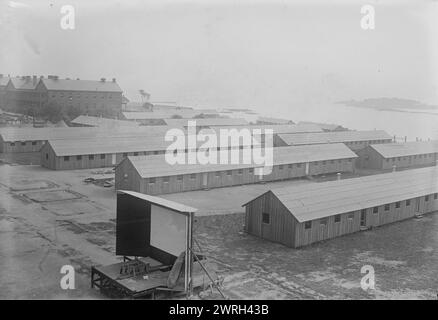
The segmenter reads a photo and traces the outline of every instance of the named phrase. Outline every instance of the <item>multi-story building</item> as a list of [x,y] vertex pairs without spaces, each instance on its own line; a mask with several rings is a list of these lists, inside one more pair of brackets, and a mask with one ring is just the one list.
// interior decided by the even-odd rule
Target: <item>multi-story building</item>
[[122,91],[114,77],[110,82],[103,78],[99,81],[87,80],[80,80],[60,79],[56,76],[50,76],[47,78],[42,78],[34,90],[39,93],[44,103],[55,103],[65,108],[75,108],[81,112],[90,115],[115,115],[121,111],[122,103]]
[[5,89],[6,91],[5,107],[9,110],[30,110],[52,104],[56,104],[64,110],[75,109],[79,113],[93,115],[97,115],[114,116],[121,111],[122,103],[122,91],[114,78],[110,82],[103,78],[99,81],[90,80],[70,79],[61,79],[57,76],[49,76],[48,78],[33,76],[14,77],[9,79]]

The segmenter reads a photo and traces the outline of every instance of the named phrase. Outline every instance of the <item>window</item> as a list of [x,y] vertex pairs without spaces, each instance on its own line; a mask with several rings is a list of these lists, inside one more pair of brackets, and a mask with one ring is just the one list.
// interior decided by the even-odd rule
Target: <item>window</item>
[[437,200],[438,198],[438,193],[435,193],[434,196],[434,200]]
[[425,200],[426,202],[429,201],[429,195],[427,195],[426,197],[425,195]]
[[154,151],[154,155],[158,155],[159,153],[159,151]]
[[15,146],[15,144],[16,143],[12,142],[11,141],[10,146]]
[[46,152],[46,161],[48,158],[48,154]]
[[348,217],[347,215],[348,220],[353,220],[354,218],[354,212],[352,212],[348,213]]
[[270,222],[270,214],[268,213],[262,213],[262,222],[266,224],[269,224]]
[[250,168],[249,171],[250,174],[254,173],[254,169],[252,168]]
[[183,181],[183,175],[178,175],[177,178],[178,181]]
[[134,152],[134,156],[138,156],[138,152]]
[[232,175],[232,171],[230,170],[228,170],[227,173],[228,176],[231,176]]
[[126,158],[127,157],[127,153],[123,153],[123,157]]
[[32,145],[37,145],[37,142],[36,141],[32,141]]
[[306,221],[305,224],[305,229],[311,229],[312,225],[312,221]]
[[243,169],[239,169],[238,172],[239,175],[242,175],[243,173]]
[[21,146],[25,146],[26,144],[26,142],[21,142]]
[[155,183],[155,178],[150,178],[149,180],[149,184],[151,184]]
[[283,165],[280,165],[279,168],[281,171],[283,169]]
[[196,174],[191,174],[190,177],[190,179],[194,180],[196,178]]
[[378,213],[378,207],[377,206],[373,208],[373,212],[374,214]]
[[386,204],[384,207],[385,212],[386,211],[389,211],[390,209],[390,204]]
[[297,168],[301,168],[301,163],[298,163],[297,166]]
[[322,161],[322,165],[326,165],[326,161]]
[[100,159],[105,159],[105,154],[101,154],[100,157]]
[[320,225],[326,226],[327,224],[327,218],[322,218],[324,219],[320,219]]
[[288,167],[290,169],[294,168],[293,167],[293,164],[289,164]]
[[342,215],[338,214],[334,216],[334,221],[335,223],[339,223],[341,220],[341,216]]
[[410,206],[410,200],[406,200],[406,206]]
[[315,161],[314,164],[317,165],[320,163],[317,161]]
[[333,160],[331,160],[330,163],[333,164],[336,162]]
[[400,208],[400,202],[396,202],[395,206],[396,208]]
[[164,183],[168,183],[170,179],[168,178],[170,177],[163,177],[163,181]]
[[82,160],[82,156],[81,155],[77,155],[76,158],[76,160]]
[[221,172],[219,171],[218,170],[215,174],[216,177],[220,177],[221,176]]
[[94,155],[89,155],[89,160],[94,160]]
[[64,161],[69,161],[69,156],[64,156]]

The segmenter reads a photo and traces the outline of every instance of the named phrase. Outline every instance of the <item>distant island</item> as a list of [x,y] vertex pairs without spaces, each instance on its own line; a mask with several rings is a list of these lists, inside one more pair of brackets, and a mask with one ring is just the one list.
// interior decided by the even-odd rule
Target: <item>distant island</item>
[[347,106],[364,108],[373,109],[381,111],[394,111],[399,112],[420,113],[424,113],[429,114],[438,115],[438,105],[433,105],[427,104],[414,100],[409,99],[393,98],[388,98],[385,97],[381,98],[373,98],[361,100],[349,100],[336,102],[336,103],[345,105]]

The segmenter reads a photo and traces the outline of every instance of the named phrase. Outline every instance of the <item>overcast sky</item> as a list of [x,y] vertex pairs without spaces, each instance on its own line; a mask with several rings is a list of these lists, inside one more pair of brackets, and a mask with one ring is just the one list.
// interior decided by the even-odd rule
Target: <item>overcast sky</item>
[[[327,6],[320,1],[201,1],[118,1],[110,0],[52,1],[38,0],[0,1],[0,73],[15,75],[34,74],[38,75],[57,74],[61,77],[88,79],[115,78],[131,100],[139,100],[138,89],[143,89],[152,94],[152,100],[167,100],[201,106],[252,106],[259,110],[269,104],[307,103],[379,97],[394,97],[415,99],[429,103],[438,103],[438,58],[438,1],[338,1],[336,5]],[[376,29],[366,32],[360,28],[361,6],[368,3],[374,5],[376,10]],[[76,30],[62,30],[60,26],[60,9],[63,4],[72,4],[76,10]]]

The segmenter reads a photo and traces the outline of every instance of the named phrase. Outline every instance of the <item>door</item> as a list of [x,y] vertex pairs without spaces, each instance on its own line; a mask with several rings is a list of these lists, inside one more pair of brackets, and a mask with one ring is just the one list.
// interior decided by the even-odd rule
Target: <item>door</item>
[[366,209],[362,209],[361,211],[360,222],[360,226],[362,227],[366,227]]
[[203,178],[202,183],[203,187],[208,187],[208,173],[204,173],[203,176]]
[[306,163],[305,166],[305,175],[309,175],[309,163]]
[[415,211],[416,213],[420,213],[420,198],[416,198],[415,201]]
[[116,164],[116,154],[112,154],[112,163],[111,161],[112,165],[114,165]]

